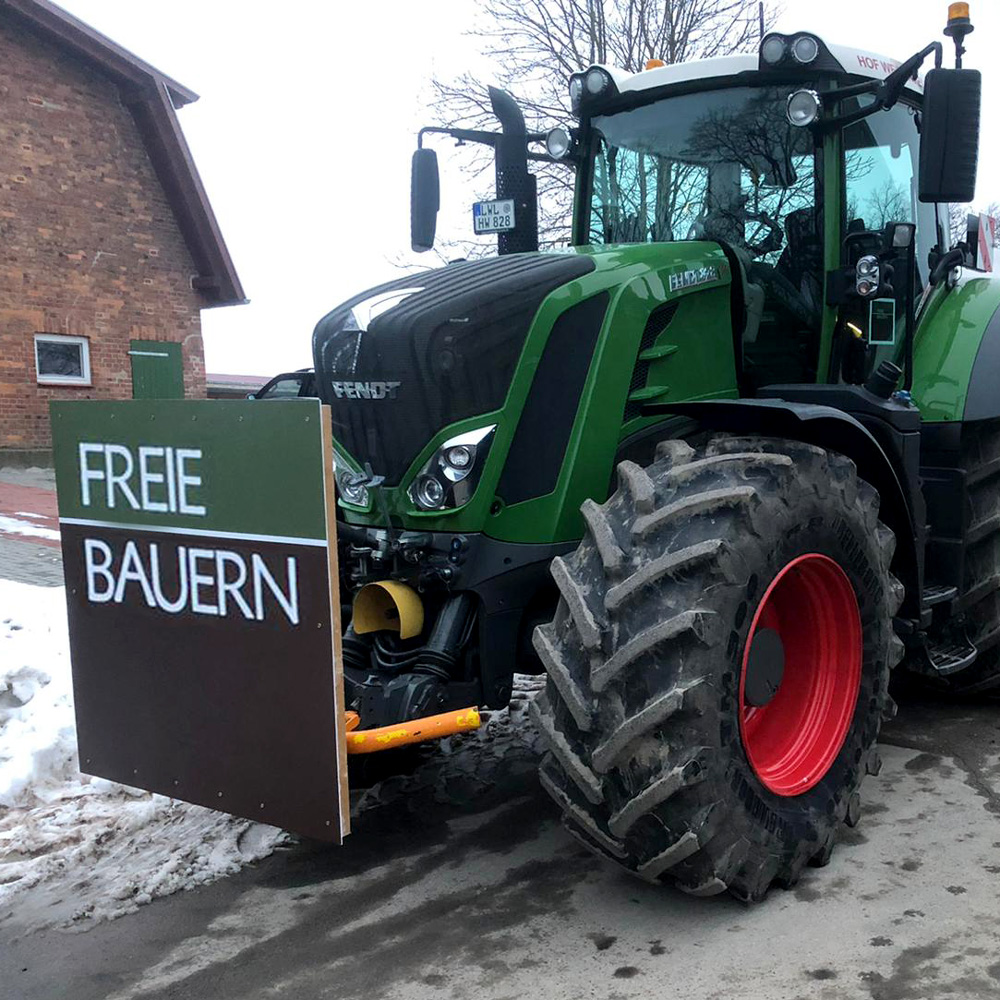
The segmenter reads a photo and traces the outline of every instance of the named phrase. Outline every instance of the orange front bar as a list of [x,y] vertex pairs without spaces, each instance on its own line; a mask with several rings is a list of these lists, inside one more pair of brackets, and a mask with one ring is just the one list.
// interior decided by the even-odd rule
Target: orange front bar
[[[365,730],[354,729],[357,724],[351,717],[347,721],[347,753],[352,754],[371,753],[473,730],[481,725],[480,715],[476,706],[464,709],[440,714],[394,725]],[[349,718],[356,713],[348,713]]]

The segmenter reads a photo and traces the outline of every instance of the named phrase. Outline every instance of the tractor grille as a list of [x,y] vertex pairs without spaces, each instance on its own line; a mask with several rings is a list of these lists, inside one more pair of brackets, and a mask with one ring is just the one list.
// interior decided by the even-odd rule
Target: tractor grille
[[320,321],[312,337],[318,394],[331,408],[334,437],[360,462],[370,462],[374,472],[385,477],[387,485],[396,485],[419,452],[440,429],[459,420],[497,410],[503,405],[534,316],[548,293],[594,269],[593,259],[578,254],[535,254],[508,256],[455,264],[402,278],[359,295],[335,309]]

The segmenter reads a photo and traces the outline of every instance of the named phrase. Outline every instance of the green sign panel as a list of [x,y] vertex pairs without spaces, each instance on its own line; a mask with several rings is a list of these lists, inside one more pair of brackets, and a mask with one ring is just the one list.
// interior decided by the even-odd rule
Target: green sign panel
[[315,399],[282,402],[150,400],[52,403],[51,408],[81,767],[86,772],[280,826],[315,838],[339,841],[349,830],[331,440],[328,411]]

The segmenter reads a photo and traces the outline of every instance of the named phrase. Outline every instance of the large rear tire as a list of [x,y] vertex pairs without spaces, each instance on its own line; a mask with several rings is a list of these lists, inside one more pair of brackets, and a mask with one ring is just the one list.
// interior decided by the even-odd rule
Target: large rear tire
[[589,848],[648,880],[668,881],[697,896],[728,891],[742,900],[760,900],[774,880],[791,886],[807,862],[826,863],[840,823],[857,821],[861,778],[879,766],[875,743],[883,713],[889,713],[888,678],[903,649],[890,624],[902,598],[902,587],[889,572],[895,537],[878,519],[878,496],[845,457],[790,440],[718,436],[699,452],[679,440],[663,442],[649,469],[622,462],[619,489],[604,506],[588,501],[582,509],[589,529],[575,553],[552,564],[561,597],[554,621],[535,630],[535,644],[548,673],[547,688],[535,704],[536,720],[551,749],[541,767],[541,781],[562,810],[567,828]]

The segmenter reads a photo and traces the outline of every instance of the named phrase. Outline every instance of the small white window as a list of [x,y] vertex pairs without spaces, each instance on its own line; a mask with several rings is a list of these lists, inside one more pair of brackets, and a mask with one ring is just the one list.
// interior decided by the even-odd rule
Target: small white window
[[88,340],[83,337],[49,334],[36,334],[34,339],[37,381],[42,384],[91,385],[91,378]]

